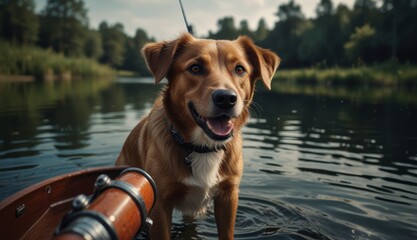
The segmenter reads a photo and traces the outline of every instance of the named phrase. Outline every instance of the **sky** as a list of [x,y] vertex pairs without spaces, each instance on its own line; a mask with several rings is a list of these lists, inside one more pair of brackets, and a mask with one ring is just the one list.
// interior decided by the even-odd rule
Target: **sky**
[[[84,0],[88,12],[89,24],[91,28],[98,29],[99,24],[105,20],[108,24],[112,25],[118,22],[124,26],[125,33],[130,36],[134,36],[136,29],[141,28],[147,32],[148,36],[153,37],[157,40],[167,40],[175,38],[182,33],[186,31],[185,25],[178,0]],[[182,0],[188,22],[192,24],[194,28],[196,36],[206,36],[210,29],[213,33],[217,31],[217,21],[222,18],[228,16],[233,16],[237,28],[241,20],[247,20],[251,29],[255,30],[260,19],[264,18],[267,23],[268,28],[272,28],[278,19],[275,14],[279,5],[290,2],[288,0]],[[302,12],[308,17],[315,17],[315,9],[320,0],[294,0],[297,4],[301,5]],[[355,0],[332,0],[335,7],[341,2],[351,8]],[[37,11],[43,10],[48,0],[35,0],[36,7]]]

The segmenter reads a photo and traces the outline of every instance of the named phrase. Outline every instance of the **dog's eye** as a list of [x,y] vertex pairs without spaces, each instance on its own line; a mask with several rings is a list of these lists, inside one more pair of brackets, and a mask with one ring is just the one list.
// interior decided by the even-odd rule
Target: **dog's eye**
[[235,73],[239,75],[243,75],[246,71],[244,67],[240,65],[237,65],[235,68]]
[[189,71],[194,74],[200,73],[202,69],[202,68],[201,66],[197,64],[194,64],[189,67]]

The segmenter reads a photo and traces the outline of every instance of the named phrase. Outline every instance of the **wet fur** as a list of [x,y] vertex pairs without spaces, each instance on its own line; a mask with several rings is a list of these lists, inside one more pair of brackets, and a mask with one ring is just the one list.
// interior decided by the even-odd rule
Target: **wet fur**
[[[233,239],[234,227],[238,202],[238,188],[243,170],[241,129],[249,118],[249,108],[254,92],[255,82],[261,79],[267,89],[270,89],[271,81],[280,60],[275,54],[268,50],[257,47],[246,37],[241,37],[234,41],[228,41],[197,39],[188,34],[184,34],[176,40],[147,44],[142,51],[157,84],[165,77],[169,80],[167,85],[156,100],[150,113],[140,121],[127,138],[116,164],[140,167],[147,171],[155,181],[158,189],[157,201],[151,214],[154,223],[150,233],[151,239],[169,239],[172,220],[173,209],[178,209],[186,215],[204,215],[207,204],[213,199],[219,239]],[[191,101],[201,115],[209,117],[214,114],[214,109],[211,94],[215,89],[230,89],[237,93],[238,101],[233,110],[233,136],[226,140],[216,141],[207,136],[196,123],[191,114],[187,104]],[[176,129],[187,142],[202,146],[215,147],[225,146],[224,150],[216,152],[191,154],[192,162],[191,169],[184,163],[184,159],[188,154],[170,134],[171,125]],[[188,68],[195,63],[202,65],[205,74],[192,74]],[[243,76],[234,73],[235,65],[242,65],[247,71]]]

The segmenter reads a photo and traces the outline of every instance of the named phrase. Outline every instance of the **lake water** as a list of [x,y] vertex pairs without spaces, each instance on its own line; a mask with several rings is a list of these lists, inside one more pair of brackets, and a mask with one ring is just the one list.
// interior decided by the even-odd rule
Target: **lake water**
[[[275,81],[274,91],[265,92],[260,86],[255,96],[250,122],[244,129],[244,152],[245,169],[240,188],[240,198],[235,233],[237,239],[417,239],[417,95],[415,89],[352,89],[306,86],[302,87],[281,85]],[[126,137],[141,117],[149,111],[160,87],[153,85],[151,79],[121,79],[114,81],[94,81],[7,83],[0,83],[0,200],[39,181],[61,174],[86,168],[113,164]],[[185,220],[178,214],[174,215],[173,234],[174,239],[215,239],[217,233],[212,209],[205,219]]]

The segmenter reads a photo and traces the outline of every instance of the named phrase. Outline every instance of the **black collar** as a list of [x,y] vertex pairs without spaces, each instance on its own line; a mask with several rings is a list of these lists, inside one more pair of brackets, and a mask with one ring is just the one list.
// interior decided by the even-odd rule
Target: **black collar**
[[188,155],[194,152],[199,153],[205,153],[218,152],[222,150],[225,150],[225,146],[218,147],[214,148],[209,148],[211,147],[205,146],[196,145],[189,143],[185,142],[185,141],[182,137],[179,132],[175,130],[172,124],[170,124],[170,133],[171,135],[182,147],[184,149],[187,151]]

